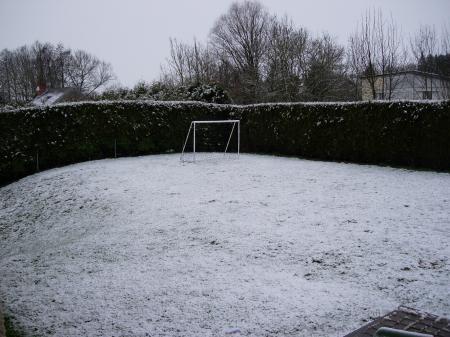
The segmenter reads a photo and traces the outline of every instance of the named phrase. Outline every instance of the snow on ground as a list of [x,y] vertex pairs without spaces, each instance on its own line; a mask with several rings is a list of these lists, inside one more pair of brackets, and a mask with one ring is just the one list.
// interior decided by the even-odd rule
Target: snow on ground
[[40,335],[73,336],[342,336],[375,316],[386,313],[401,304],[450,317],[450,276],[448,239],[450,235],[450,174],[253,155],[243,155],[237,160],[181,164],[176,154],[89,162],[43,172],[0,189],[0,296],[6,309],[27,332]]

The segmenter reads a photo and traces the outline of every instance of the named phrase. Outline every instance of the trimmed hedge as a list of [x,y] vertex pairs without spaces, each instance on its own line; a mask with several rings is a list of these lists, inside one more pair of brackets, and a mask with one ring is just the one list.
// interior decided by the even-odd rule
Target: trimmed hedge
[[243,152],[266,153],[330,160],[401,166],[407,166],[450,171],[450,101],[438,102],[381,102],[265,104],[242,106],[209,104],[193,102],[113,101],[65,104],[42,108],[27,108],[0,113],[0,183],[5,183],[40,170],[82,161],[113,157],[116,151],[118,156],[130,156],[180,151],[190,122],[195,119],[219,119],[236,118],[241,119],[241,148]]
[[242,140],[246,150],[252,152],[275,153],[317,159],[424,168],[450,171],[450,101],[440,102],[402,102],[368,102],[333,104],[281,104],[249,106],[244,108],[242,116],[247,134]]

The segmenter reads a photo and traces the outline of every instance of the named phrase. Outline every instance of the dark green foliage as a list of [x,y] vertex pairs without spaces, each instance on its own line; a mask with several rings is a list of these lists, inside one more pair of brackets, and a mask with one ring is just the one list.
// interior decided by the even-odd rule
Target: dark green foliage
[[242,109],[243,113],[242,118],[242,149],[251,152],[262,152],[329,160],[418,167],[450,171],[450,101],[440,104],[420,103],[416,102],[332,104],[282,104],[262,106],[258,105]]
[[115,102],[93,102],[61,105],[43,108],[32,108],[0,113],[0,133],[2,140],[0,144],[0,183],[4,183],[37,171],[82,161],[111,157],[115,154],[115,144],[118,156],[128,156],[179,151],[191,121],[195,119],[216,118],[226,118],[227,112],[225,107],[195,103],[170,103],[143,101],[119,101]]
[[340,104],[265,104],[244,106],[222,105],[187,102],[118,101],[114,102],[90,102],[60,105],[43,108],[30,108],[0,113],[0,183],[4,183],[41,170],[87,160],[114,157],[116,145],[117,156],[132,156],[180,151],[191,120],[241,118],[241,148],[242,152],[269,153],[330,160],[417,167],[450,171],[450,102],[431,103],[413,102],[346,103]]
[[196,101],[209,103],[226,104],[231,102],[227,92],[225,91],[219,86],[215,84],[207,84],[201,83],[188,86],[170,86],[160,82],[154,82],[152,85],[144,82],[139,82],[133,89],[119,88],[105,90],[102,94],[94,96],[95,100],[144,100],[167,101]]
[[418,63],[418,70],[437,74],[448,77],[450,77],[450,54],[442,54],[440,55],[430,55],[426,56],[422,55],[421,56]]
[[189,87],[185,90],[185,96],[184,94],[186,100],[206,102],[209,103],[225,104],[230,103],[230,99],[228,96],[227,92],[223,90],[220,86],[216,85],[202,84],[196,84],[198,85],[193,85]]
[[5,317],[4,322],[5,323],[6,337],[19,337],[24,336],[13,324],[11,318],[7,317]]

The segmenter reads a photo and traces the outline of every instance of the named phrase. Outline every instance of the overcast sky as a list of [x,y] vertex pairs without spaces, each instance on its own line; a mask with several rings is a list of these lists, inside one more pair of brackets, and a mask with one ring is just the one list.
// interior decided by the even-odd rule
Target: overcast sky
[[[158,79],[161,65],[169,54],[169,36],[185,41],[192,41],[194,37],[201,41],[206,41],[210,30],[217,18],[227,10],[232,0],[88,0],[0,0],[0,49],[7,48],[12,49],[25,44],[30,44],[36,40],[56,43],[61,42],[67,47],[74,49],[83,49],[112,64],[119,81],[124,85],[132,86],[139,80],[151,81]],[[336,37],[340,43],[345,43],[364,11],[369,8],[380,8],[387,14],[391,13],[400,26],[405,35],[413,34],[421,24],[434,24],[439,30],[444,23],[450,28],[450,0],[259,0],[270,12],[281,16],[285,14],[292,18],[296,25],[305,27],[315,34],[327,32]]]

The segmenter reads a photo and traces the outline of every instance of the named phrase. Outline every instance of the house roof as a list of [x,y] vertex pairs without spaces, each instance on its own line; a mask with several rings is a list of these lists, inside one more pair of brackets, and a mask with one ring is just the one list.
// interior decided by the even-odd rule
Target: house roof
[[79,95],[79,91],[74,88],[54,88],[52,89],[48,89],[42,94],[35,97],[31,102],[32,105],[39,106],[44,106],[51,105],[62,102],[66,101],[69,96],[73,97],[75,95]]
[[[431,77],[440,79],[448,81],[450,81],[450,77],[449,77],[434,73],[425,72],[417,70],[407,70],[403,71],[399,71],[394,73],[388,73],[376,75],[374,77],[390,76],[412,74],[424,77]],[[361,78],[365,78],[368,76],[361,76]]]

